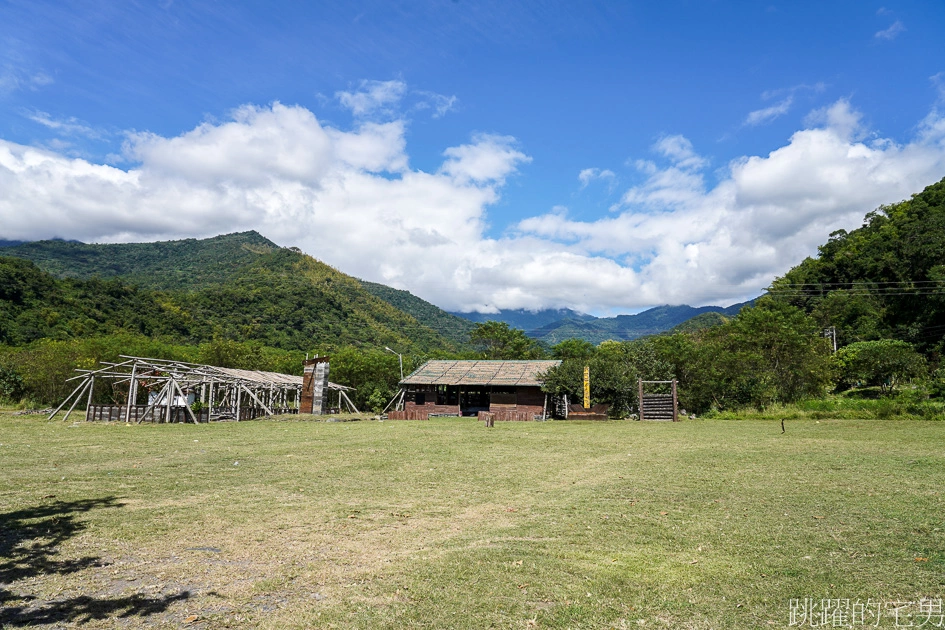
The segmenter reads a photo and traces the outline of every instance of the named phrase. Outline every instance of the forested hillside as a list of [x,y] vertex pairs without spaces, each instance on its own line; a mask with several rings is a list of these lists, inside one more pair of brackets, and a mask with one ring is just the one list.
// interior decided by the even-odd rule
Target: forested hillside
[[[212,289],[212,293],[231,301],[233,282],[244,288],[264,276],[264,268],[275,259],[268,255],[284,249],[253,230],[209,238],[147,243],[109,244],[86,244],[73,241],[56,240],[32,242],[4,248],[1,254],[28,259],[57,278],[99,279],[120,278],[123,284],[165,291],[192,291]],[[371,282],[359,281],[364,290],[378,299],[412,317],[424,327],[419,334],[427,336],[430,328],[454,344],[461,345],[466,342],[473,325],[466,320],[456,317],[409,293]],[[270,296],[283,306],[292,307],[291,300],[284,296]],[[337,302],[329,291],[315,295],[313,299],[327,298],[330,304]],[[335,288],[345,287],[350,298],[354,284],[335,282]],[[408,325],[406,336],[411,337],[415,334]]]
[[67,339],[122,332],[138,334],[178,343],[194,344],[216,339],[256,342],[279,349],[328,352],[344,346],[394,346],[407,350],[450,350],[454,344],[409,316],[363,290],[358,281],[298,252],[282,249],[256,255],[254,260],[229,274],[227,282],[191,291],[158,291],[126,284],[124,278],[79,280],[72,278],[57,279],[29,262],[14,258],[0,258],[0,342],[18,346],[42,338]]
[[59,278],[76,278],[80,279],[121,277],[125,284],[163,290],[196,289],[228,281],[232,275],[264,254],[277,250],[279,246],[254,231],[217,236],[212,238],[142,243],[112,244],[87,244],[74,241],[52,240],[30,242],[2,249],[2,254],[31,260],[40,268]]
[[904,202],[882,207],[867,214],[863,226],[848,233],[842,230],[831,234],[828,242],[821,246],[817,257],[807,259],[772,284],[771,295],[803,308],[823,327],[835,326],[840,345],[883,338],[892,338],[910,342],[926,354],[941,355],[945,330],[945,178]]
[[469,333],[474,329],[474,324],[468,320],[450,313],[404,290],[400,290],[381,284],[361,280],[361,284],[363,288],[376,297],[412,316],[419,322],[437,332],[458,345],[466,344],[469,339]]

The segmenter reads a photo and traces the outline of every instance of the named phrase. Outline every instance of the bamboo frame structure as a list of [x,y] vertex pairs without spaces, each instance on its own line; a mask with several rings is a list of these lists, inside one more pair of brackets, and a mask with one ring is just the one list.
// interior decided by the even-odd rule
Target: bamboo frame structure
[[[121,355],[121,362],[101,362],[101,367],[93,370],[77,369],[78,375],[67,380],[80,380],[79,384],[47,419],[51,420],[71,401],[66,420],[86,394],[86,420],[105,419],[139,423],[146,420],[156,422],[191,421],[196,424],[203,420],[240,420],[281,413],[298,413],[303,377],[272,372],[236,369],[178,361]],[[96,384],[104,381],[117,385],[129,384],[127,398],[122,404],[94,405],[92,401]],[[351,409],[356,410],[345,392],[352,388],[328,382],[328,389],[339,392],[339,407],[343,399]],[[148,392],[148,404],[137,405],[139,390]],[[190,395],[201,405],[196,413],[191,406]]]

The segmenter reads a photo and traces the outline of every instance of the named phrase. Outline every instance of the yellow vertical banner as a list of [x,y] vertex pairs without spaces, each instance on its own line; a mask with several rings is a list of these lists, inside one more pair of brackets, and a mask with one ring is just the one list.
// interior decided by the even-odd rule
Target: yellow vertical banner
[[590,408],[590,389],[589,370],[589,366],[584,366],[584,397],[583,406],[586,410]]

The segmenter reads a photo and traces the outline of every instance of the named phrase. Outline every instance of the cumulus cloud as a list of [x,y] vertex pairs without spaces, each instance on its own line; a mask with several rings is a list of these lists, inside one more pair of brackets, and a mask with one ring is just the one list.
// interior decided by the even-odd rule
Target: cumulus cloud
[[[732,301],[754,295],[774,277],[814,252],[832,230],[857,228],[867,210],[902,199],[945,176],[945,126],[937,115],[929,115],[915,141],[901,145],[885,138],[866,143],[856,139],[866,135],[860,126],[860,115],[844,100],[809,117],[818,124],[795,133],[786,145],[764,156],[751,156],[732,161],[718,184],[709,187],[698,169],[681,169],[678,163],[659,166],[651,162],[642,163],[648,181],[625,192],[617,216],[587,222],[573,221],[554,213],[521,221],[518,229],[527,236],[566,243],[571,254],[602,255],[625,263],[619,272],[625,274],[627,303]],[[630,280],[626,275],[627,266],[639,270]],[[600,275],[588,275],[590,284],[604,280]]]
[[902,22],[897,20],[887,28],[879,31],[874,34],[874,38],[878,39],[890,41],[895,39],[900,34],[906,30],[906,28]]
[[517,164],[528,162],[532,159],[515,148],[515,141],[514,137],[489,134],[476,134],[471,144],[448,148],[444,153],[446,159],[439,172],[447,174],[459,182],[490,183],[494,182],[503,183],[506,176],[514,171]]
[[[172,138],[144,132],[129,134],[123,148],[124,168],[68,157],[57,151],[0,141],[0,238],[33,239],[60,236],[98,243],[206,236],[254,228],[280,244],[297,247],[348,273],[409,290],[444,307],[463,311],[568,306],[588,311],[631,309],[662,303],[727,303],[755,296],[773,278],[809,254],[835,229],[857,227],[866,211],[906,197],[945,175],[945,120],[934,111],[919,125],[915,139],[905,143],[870,138],[851,103],[840,101],[808,118],[808,125],[768,155],[746,156],[708,173],[711,163],[682,135],[667,135],[655,142],[651,159],[635,161],[643,181],[625,191],[608,217],[586,221],[570,219],[562,207],[521,221],[499,237],[488,237],[490,207],[500,199],[503,185],[532,159],[510,135],[476,134],[465,144],[445,148],[441,165],[430,173],[410,167],[403,120],[382,123],[361,120],[348,130],[327,126],[306,108],[275,105],[239,107],[225,122],[203,124]],[[608,178],[605,171],[589,169],[585,178]]]

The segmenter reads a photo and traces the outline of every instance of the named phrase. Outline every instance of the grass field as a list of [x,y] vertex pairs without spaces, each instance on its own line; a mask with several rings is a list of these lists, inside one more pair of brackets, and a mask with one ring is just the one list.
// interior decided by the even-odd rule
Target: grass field
[[672,423],[604,422],[499,423],[491,430],[472,420],[325,423],[280,420],[206,425],[136,425],[47,422],[42,417],[0,416],[0,626],[319,628],[597,628],[614,627],[735,628],[790,627],[813,605],[820,616],[827,599],[849,600],[830,609],[847,611],[846,627],[896,627],[896,616],[930,628],[942,619],[934,604],[945,596],[945,423],[895,420],[787,420],[785,434],[775,420],[719,420]]

